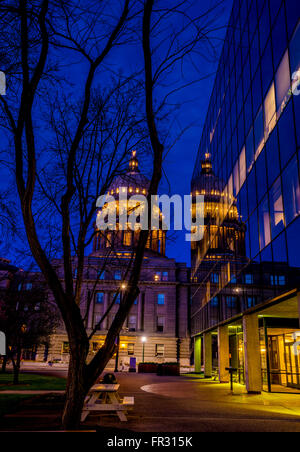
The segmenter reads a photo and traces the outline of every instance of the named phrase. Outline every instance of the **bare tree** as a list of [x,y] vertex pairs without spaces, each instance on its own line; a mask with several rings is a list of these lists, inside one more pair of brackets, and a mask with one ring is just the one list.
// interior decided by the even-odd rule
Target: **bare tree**
[[18,384],[19,380],[20,366],[22,355],[27,351],[37,350],[38,346],[50,344],[50,337],[58,326],[60,321],[57,308],[55,304],[48,300],[46,289],[38,274],[29,274],[26,272],[17,275],[2,299],[0,310],[0,329],[6,334],[7,348],[7,352],[5,364],[7,359],[11,361],[13,365],[14,379],[14,384]]
[[[105,194],[114,177],[123,171],[129,151],[138,144],[145,149],[148,142],[151,149],[151,177],[148,198],[156,194],[162,175],[163,158],[169,150],[166,144],[167,136],[160,124],[170,120],[171,98],[193,82],[183,77],[185,61],[198,57],[201,47],[211,48],[210,34],[213,30],[214,8],[196,15],[195,4],[188,1],[175,3],[161,0],[106,2],[90,2],[66,0],[17,0],[1,2],[0,7],[0,41],[9,58],[4,69],[7,74],[9,96],[1,99],[3,126],[10,135],[14,151],[14,171],[25,229],[31,252],[42,273],[60,311],[69,338],[70,354],[66,402],[63,415],[63,428],[78,427],[85,397],[115,351],[116,339],[139,292],[138,285],[149,231],[141,231],[127,278],[127,290],[107,334],[104,344],[88,364],[89,340],[80,306],[81,300],[85,250],[91,239],[96,197]],[[129,47],[134,44],[143,56],[143,64],[138,64],[132,74],[122,74],[111,67],[109,58],[118,47]],[[80,75],[81,94],[75,96],[73,88],[62,69],[67,51],[70,55],[69,68],[78,58],[84,73]],[[63,257],[63,284],[51,260],[52,242]],[[76,254],[77,278],[73,278],[73,258]],[[133,116],[133,102],[136,112]]]

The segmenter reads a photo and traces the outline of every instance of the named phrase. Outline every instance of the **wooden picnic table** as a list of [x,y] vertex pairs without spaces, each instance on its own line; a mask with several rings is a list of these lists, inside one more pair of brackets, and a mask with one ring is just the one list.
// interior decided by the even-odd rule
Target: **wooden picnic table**
[[95,384],[90,390],[85,402],[81,418],[81,420],[83,423],[91,412],[116,412],[121,422],[127,421],[126,413],[130,406],[134,405],[134,397],[125,397],[121,399],[118,392],[120,385],[118,384]]

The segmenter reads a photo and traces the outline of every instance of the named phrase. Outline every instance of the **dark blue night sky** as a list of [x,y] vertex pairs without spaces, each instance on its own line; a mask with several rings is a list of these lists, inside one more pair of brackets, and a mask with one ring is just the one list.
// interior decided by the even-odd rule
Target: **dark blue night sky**
[[[214,57],[199,56],[198,75],[193,64],[185,66],[185,73],[192,78],[191,72],[195,72],[195,79],[200,77],[203,79],[185,89],[184,93],[178,92],[172,100],[181,105],[170,127],[170,141],[180,133],[180,129],[188,128],[184,134],[175,144],[172,150],[167,156],[164,163],[164,173],[168,176],[162,180],[160,192],[171,194],[185,195],[190,193],[190,183],[203,127],[220,54],[232,5],[232,0],[224,0],[219,10],[213,35],[215,48],[215,53]],[[107,63],[111,67],[121,68],[124,73],[131,70],[131,66],[135,65],[135,60],[144,57],[136,52],[135,46],[120,50],[115,49]],[[167,243],[167,256],[182,262],[190,262],[190,243],[185,241],[184,236],[185,232],[176,232],[176,238],[170,239]],[[68,81],[74,83],[74,89],[71,85],[66,88],[67,95],[76,96],[76,85],[83,83],[86,71],[85,65],[80,66],[80,62],[73,66],[68,64],[66,59],[65,65]],[[210,0],[202,0],[199,4],[195,3],[195,14],[210,7],[212,3]],[[18,264],[21,256],[11,248],[4,257],[11,259],[13,263]],[[1,186],[6,184],[8,180],[8,170],[1,168],[0,172]],[[0,142],[1,151],[7,146],[6,138],[2,131]],[[47,134],[43,133],[42,140],[47,143]],[[173,85],[176,86],[176,78]]]

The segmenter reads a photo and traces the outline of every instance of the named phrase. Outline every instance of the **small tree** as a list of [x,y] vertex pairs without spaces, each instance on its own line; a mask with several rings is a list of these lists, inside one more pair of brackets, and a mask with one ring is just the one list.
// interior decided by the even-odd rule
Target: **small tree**
[[13,285],[7,292],[2,301],[0,316],[0,329],[6,334],[7,346],[7,353],[6,358],[12,361],[14,376],[14,384],[19,384],[19,377],[21,358],[25,351],[35,349],[35,350],[40,346],[49,344],[50,338],[59,324],[59,316],[55,305],[47,300],[47,296],[42,284],[38,279],[31,282],[24,282],[29,280],[22,279],[18,284],[17,288]]

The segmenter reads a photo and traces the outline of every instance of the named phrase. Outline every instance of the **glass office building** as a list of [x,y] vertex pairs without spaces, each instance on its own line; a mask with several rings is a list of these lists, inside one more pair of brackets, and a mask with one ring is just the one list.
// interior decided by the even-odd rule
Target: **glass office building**
[[193,284],[191,314],[192,335],[195,339],[195,370],[200,370],[203,364],[207,378],[217,369],[220,381],[229,381],[228,367],[232,367],[240,383],[246,384],[248,392],[259,392],[264,389],[271,391],[300,391],[300,330],[299,326],[300,300],[300,191],[299,180],[300,146],[300,2],[293,0],[234,0],[232,11],[203,131],[192,181],[192,194],[204,194],[206,204],[203,240],[192,246],[192,280]]

